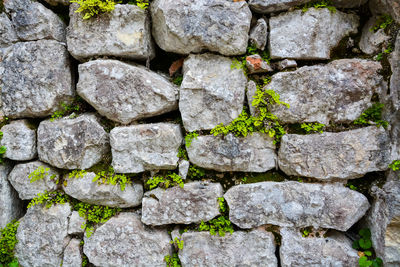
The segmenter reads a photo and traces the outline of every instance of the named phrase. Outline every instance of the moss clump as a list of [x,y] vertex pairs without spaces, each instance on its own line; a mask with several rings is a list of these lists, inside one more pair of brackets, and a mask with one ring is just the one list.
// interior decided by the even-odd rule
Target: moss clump
[[14,256],[14,248],[18,241],[16,238],[17,228],[18,230],[19,223],[18,221],[14,221],[8,224],[7,224],[5,228],[0,230],[0,266],[17,267],[19,266],[18,261]]

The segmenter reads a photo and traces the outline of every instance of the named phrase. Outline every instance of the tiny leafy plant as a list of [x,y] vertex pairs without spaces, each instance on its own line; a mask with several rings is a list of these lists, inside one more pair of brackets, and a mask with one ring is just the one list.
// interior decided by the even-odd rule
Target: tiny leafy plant
[[182,145],[178,150],[177,158],[178,157],[180,159],[188,160],[188,157],[187,152],[185,148],[186,147],[182,147]]
[[369,30],[372,32],[376,32],[380,29],[382,29],[384,30],[394,22],[393,18],[389,15],[386,14],[378,17],[376,22],[374,26]]
[[67,105],[69,104],[62,103],[61,105],[62,109],[54,112],[51,116],[50,121],[55,121],[55,120],[63,117],[64,116],[73,112],[77,112],[81,109],[80,108],[79,104],[75,103],[71,104]]
[[115,5],[116,3],[112,0],[72,0],[69,2],[79,4],[79,7],[75,12],[84,14],[83,15],[83,19],[89,19],[99,14],[100,13],[110,12],[114,10],[115,9]]
[[188,133],[185,137],[185,144],[188,149],[191,145],[193,140],[196,139],[198,139],[196,138],[200,135],[196,132],[192,132]]
[[302,12],[307,12],[309,8],[317,8],[315,9],[327,8],[331,13],[335,13],[336,11],[336,7],[334,6],[333,5],[331,1],[327,0],[324,0],[320,1],[316,1],[305,4],[302,8]]
[[62,193],[63,192],[55,191],[49,192],[47,191],[42,192],[44,193],[39,193],[36,198],[32,199],[30,203],[28,204],[27,208],[29,208],[34,207],[34,206],[43,204],[46,208],[50,208],[52,205],[69,203],[71,200],[69,196]]
[[359,125],[371,125],[375,124],[377,127],[381,126],[385,128],[388,126],[388,122],[384,120],[382,120],[382,112],[384,105],[385,104],[379,103],[374,103],[371,107],[364,111],[358,119],[354,121],[354,124]]
[[19,266],[18,261],[15,257],[14,254],[14,249],[18,241],[16,238],[17,228],[18,230],[19,222],[17,221],[12,221],[6,225],[6,227],[0,230],[0,266],[9,267],[17,267]]
[[396,171],[400,170],[400,160],[394,160],[388,167],[394,171]]
[[382,50],[384,51],[382,52],[377,55],[375,59],[377,60],[375,61],[380,61],[382,60],[384,55],[390,54],[393,50],[392,46],[390,44],[386,49]]
[[246,62],[246,58],[249,56],[257,54],[265,61],[269,64],[271,59],[269,54],[267,50],[262,51],[258,49],[255,45],[251,45],[246,48],[246,53],[244,56],[238,57],[232,59],[231,69],[239,69],[243,70],[244,74],[247,75],[248,71],[247,72]]
[[174,84],[179,86],[181,85],[183,80],[183,76],[181,75],[179,75],[175,77],[172,81]]
[[302,123],[301,126],[301,128],[305,130],[308,133],[314,133],[316,132],[323,133],[323,129],[325,126],[324,124],[318,123]]
[[184,183],[182,180],[181,176],[175,173],[170,173],[164,176],[155,176],[148,180],[146,183],[149,188],[149,190],[151,190],[157,187],[161,187],[165,189],[166,189],[173,186],[179,186],[182,188],[184,187]]
[[359,231],[359,235],[360,237],[359,239],[354,241],[352,247],[357,250],[359,251],[360,258],[359,259],[359,266],[362,267],[367,267],[371,266],[374,267],[378,267],[383,266],[383,260],[378,257],[374,258],[373,255],[372,248],[371,233],[369,229],[365,228],[364,228]]
[[[7,148],[4,146],[0,146],[0,164],[3,164],[4,162],[4,155],[6,152]],[[3,132],[0,131],[0,140],[1,140],[3,136]]]
[[205,170],[204,169],[197,166],[191,164],[189,168],[188,175],[189,178],[192,179],[196,180],[197,179],[202,179],[206,174]]
[[166,266],[169,267],[181,267],[180,259],[179,258],[177,253],[173,253],[172,255],[168,255],[164,257],[164,261],[166,262]]
[[[39,166],[38,168],[31,173],[29,174],[28,178],[29,178],[31,183],[41,180],[42,180],[49,175],[50,168],[44,168],[43,166]],[[50,179],[53,180],[56,178],[56,175],[54,174],[50,176]]]
[[180,238],[174,237],[176,238],[172,241],[171,239],[170,243],[173,244],[175,244],[178,248],[178,249],[182,250],[184,245],[184,241],[179,239]]

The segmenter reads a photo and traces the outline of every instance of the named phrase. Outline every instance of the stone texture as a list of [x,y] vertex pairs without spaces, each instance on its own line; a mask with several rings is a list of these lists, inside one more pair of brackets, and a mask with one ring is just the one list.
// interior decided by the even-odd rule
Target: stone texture
[[70,169],[87,169],[101,161],[102,157],[109,151],[108,139],[108,135],[98,121],[97,117],[92,114],[84,114],[71,120],[67,117],[53,121],[47,120],[41,122],[38,129],[38,152],[40,160],[59,168]]
[[189,0],[156,0],[151,3],[152,27],[153,37],[160,48],[166,51],[181,54],[198,53],[204,50],[214,51],[227,56],[240,55],[246,52],[248,41],[248,33],[250,29],[251,13],[250,9],[245,1],[236,2],[221,0],[209,0],[205,1]]
[[18,220],[23,214],[23,202],[18,198],[18,194],[8,181],[7,176],[12,168],[7,162],[6,164],[0,164],[0,229],[4,228],[5,226],[13,220]]
[[161,267],[165,266],[164,256],[172,253],[172,246],[170,243],[171,239],[167,230],[148,228],[141,223],[139,215],[132,213],[121,213],[117,216],[112,218],[103,225],[97,228],[91,236],[84,238],[84,252],[87,256],[90,262],[96,266],[134,266],[143,267],[148,266]]
[[377,20],[375,17],[371,17],[368,21],[364,26],[362,30],[362,34],[361,37],[359,44],[361,51],[369,55],[378,53],[382,44],[388,41],[389,41],[390,37],[386,35],[383,29],[379,29],[379,30],[375,32],[371,31],[371,30],[375,25]]
[[67,247],[65,248],[64,253],[62,265],[64,267],[77,267],[82,265],[82,256],[80,250],[80,240],[75,238],[72,238]]
[[67,31],[67,37],[68,49],[72,56],[81,61],[89,59],[96,56],[114,56],[136,60],[144,60],[153,58],[155,54],[155,49],[151,39],[150,22],[148,12],[134,5],[127,4],[123,5],[116,4],[113,11],[101,14],[94,18],[83,20],[81,13],[76,13],[78,5],[75,3],[70,5],[70,22]]
[[222,186],[218,183],[196,182],[192,182],[184,185],[184,187],[176,186],[165,190],[160,188],[149,191],[145,193],[142,204],[142,221],[144,224],[153,226],[171,224],[184,224],[199,223],[202,221],[208,221],[220,214],[218,198],[223,196],[223,191]]
[[365,4],[368,0],[350,0],[352,1],[346,0],[333,0],[332,2],[334,6],[341,8],[357,8]]
[[311,0],[249,0],[249,5],[252,10],[258,13],[270,13],[280,11],[284,11],[294,7],[299,6],[308,2],[313,1]]
[[68,244],[70,239],[67,234],[68,218],[71,213],[71,206],[68,204],[58,204],[48,208],[43,207],[39,205],[29,208],[26,214],[20,221],[16,236],[18,242],[15,247],[15,255],[21,266],[29,266],[33,267],[52,266],[57,267],[61,265],[63,258],[63,251]]
[[390,94],[391,104],[395,110],[399,110],[400,108],[400,32],[396,36],[394,51],[390,54],[389,58],[392,74],[390,78]]
[[262,73],[272,72],[274,70],[273,69],[268,63],[268,62],[263,60],[260,55],[256,54],[255,55],[247,56],[246,59],[246,66],[249,74]]
[[179,170],[179,176],[183,179],[181,180],[185,180],[188,174],[189,169],[190,165],[190,162],[186,160],[181,160],[183,159],[179,160],[178,166]]
[[262,18],[261,18],[259,19],[258,19],[255,25],[251,28],[249,36],[249,40],[250,44],[254,44],[257,49],[264,50],[267,43],[268,35],[268,27],[266,19]]
[[80,216],[78,211],[73,211],[69,219],[68,230],[68,234],[71,235],[75,235],[84,233],[85,229],[81,226],[86,224],[86,219]]
[[0,16],[0,48],[4,48],[9,46],[16,42],[20,41],[19,40],[14,28],[14,27],[11,22],[7,15],[5,13],[1,13]]
[[296,68],[297,66],[297,62],[294,60],[284,59],[286,60],[279,61],[276,65],[279,70],[282,70],[290,68]]
[[369,5],[371,12],[375,15],[381,15],[388,14],[398,23],[400,23],[400,3],[396,0],[371,0],[369,1]]
[[4,114],[10,118],[33,117],[44,117],[49,115],[61,108],[61,102],[69,103],[74,96],[73,83],[70,67],[69,55],[65,47],[61,44],[52,40],[41,40],[34,42],[23,42],[14,44],[9,51],[4,57],[0,67],[0,75],[1,79],[0,83]]
[[270,39],[269,46],[272,59],[283,58],[310,60],[325,59],[329,59],[331,50],[338,45],[341,40],[347,35],[357,33],[357,28],[359,24],[359,17],[353,14],[347,14],[340,11],[332,12],[325,8],[321,9],[310,8],[307,12],[303,13],[301,9],[289,12],[270,18],[269,24],[270,28]]
[[245,88],[247,80],[241,69],[231,68],[232,64],[232,60],[228,58],[207,53],[202,55],[191,55],[185,60],[183,68],[183,80],[180,89],[179,107],[185,129],[190,132],[203,129],[211,129],[221,123],[228,124],[241,114],[243,107]]
[[343,231],[347,230],[364,215],[370,206],[366,197],[360,193],[349,189],[338,183],[332,184],[310,184],[291,181],[287,182],[264,182],[234,186],[225,193],[224,197],[228,204],[229,208],[229,220],[241,228],[247,229],[266,224],[271,224],[280,226],[297,227],[331,228]]
[[280,95],[280,100],[289,104],[290,108],[280,105],[275,105],[271,108],[271,112],[277,116],[281,122],[286,123],[319,122],[325,124],[329,124],[329,122],[343,123],[349,123],[357,119],[367,108],[371,106],[371,99],[374,93],[378,94],[387,88],[382,76],[378,74],[382,69],[380,62],[358,59],[343,59],[333,61],[325,65],[306,66],[291,72],[284,72],[278,73],[272,76],[272,80],[265,88],[272,89]]
[[190,147],[187,147],[188,155],[191,162],[197,166],[218,171],[231,171],[254,172],[265,172],[271,169],[275,168],[277,157],[275,153],[275,146],[272,139],[267,135],[260,133],[254,133],[245,137],[235,137],[232,133],[224,137],[216,137],[212,135],[204,136],[200,136],[194,139]]
[[178,150],[183,140],[179,124],[163,123],[156,123],[154,124],[149,124],[135,125],[123,127],[115,127],[110,133],[110,139],[112,154],[112,165],[117,173],[138,173],[146,170],[175,169],[177,166],[179,158],[177,156]]
[[33,159],[37,156],[36,139],[36,130],[32,128],[29,124],[27,120],[19,120],[13,121],[1,128],[1,132],[3,132],[3,136],[0,142],[0,146],[5,146],[7,149],[3,156],[12,160],[20,160],[20,161]]
[[391,147],[388,135],[382,127],[371,126],[364,128],[336,133],[330,133],[326,132],[322,134],[302,135],[290,134],[283,136],[278,156],[279,167],[285,174],[289,175],[311,177],[323,180],[340,179],[352,179],[361,177],[370,172],[387,170],[388,166],[391,162]]
[[256,96],[257,85],[253,80],[249,80],[247,84],[247,86],[246,95],[250,112],[251,115],[253,116],[257,116],[258,114],[258,110],[252,105],[254,98],[255,94]]
[[119,184],[114,185],[108,184],[100,184],[97,182],[92,182],[96,175],[94,172],[89,172],[81,178],[67,178],[67,183],[63,185],[63,191],[74,198],[86,203],[105,206],[123,208],[134,207],[141,204],[143,193],[143,188],[142,184],[135,182],[131,184],[127,184],[123,192]]
[[[60,177],[59,172],[55,169],[48,165],[42,162],[38,161],[33,161],[33,162],[17,164],[9,174],[8,179],[13,186],[17,191],[21,200],[27,200],[35,198],[37,194],[42,193],[47,190],[48,191],[53,191],[58,188],[57,183]],[[44,169],[50,168],[46,175],[44,175],[43,179],[38,180],[34,182],[30,181],[29,175],[40,167]]]
[[79,65],[79,81],[77,85],[77,91],[79,95],[89,103],[102,115],[111,120],[125,124],[139,119],[159,115],[177,109],[178,105],[178,88],[162,76],[139,66],[130,65],[116,60],[96,60]]

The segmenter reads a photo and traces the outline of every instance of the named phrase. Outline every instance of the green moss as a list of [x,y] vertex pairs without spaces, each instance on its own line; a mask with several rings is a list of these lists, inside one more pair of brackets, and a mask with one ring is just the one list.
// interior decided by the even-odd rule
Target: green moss
[[316,123],[303,123],[302,122],[301,127],[307,134],[312,133],[317,133],[315,132],[323,133],[323,128],[324,130],[325,125],[320,123],[314,122]]
[[[4,155],[6,152],[7,148],[4,146],[0,146],[0,164],[3,164],[4,162]],[[0,140],[1,140],[3,136],[3,132],[0,131]]]
[[390,124],[386,121],[382,119],[382,113],[384,106],[384,104],[380,103],[374,103],[371,107],[364,111],[358,119],[354,121],[355,126],[356,125],[375,125],[378,127],[382,126],[382,127],[386,128]]
[[193,132],[187,133],[185,137],[185,144],[188,149],[190,147],[193,140],[194,139],[198,139],[196,138],[200,135],[195,131]]
[[375,24],[370,30],[372,32],[376,32],[380,29],[386,30],[394,21],[392,17],[389,15],[385,14],[383,15],[378,17]]
[[[29,178],[31,183],[41,180],[42,180],[49,175],[50,168],[44,168],[43,166],[39,166],[38,168],[31,173],[29,174],[28,178]],[[56,175],[54,174],[50,176],[50,179],[53,180],[56,178]],[[58,183],[58,181],[55,182]]]
[[16,238],[17,228],[18,230],[19,223],[18,221],[15,221],[8,223],[5,228],[0,230],[0,266],[9,266],[7,267],[20,266],[18,265],[18,261],[14,256],[14,248],[18,241]]
[[72,0],[69,2],[73,3],[77,3],[80,7],[74,12],[78,13],[82,13],[83,15],[83,19],[89,19],[96,16],[101,13],[110,12],[114,10],[115,9],[115,5],[116,3],[112,0]]
[[333,6],[332,1],[328,0],[318,0],[320,1],[315,1],[307,3],[304,5],[300,7],[297,7],[302,9],[302,12],[307,12],[309,8],[317,8],[315,9],[327,8],[330,12],[334,13],[336,12],[336,8],[337,7]]
[[181,267],[180,259],[179,258],[177,253],[173,253],[172,255],[168,255],[164,257],[164,261],[166,262],[166,266],[169,267]]

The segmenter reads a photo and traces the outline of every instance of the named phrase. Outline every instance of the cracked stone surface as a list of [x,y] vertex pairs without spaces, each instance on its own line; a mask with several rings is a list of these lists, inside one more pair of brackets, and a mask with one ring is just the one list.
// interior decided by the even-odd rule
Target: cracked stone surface
[[313,1],[311,0],[249,0],[249,5],[252,10],[258,13],[269,13],[288,10],[289,9],[293,7],[299,6],[308,2]]

